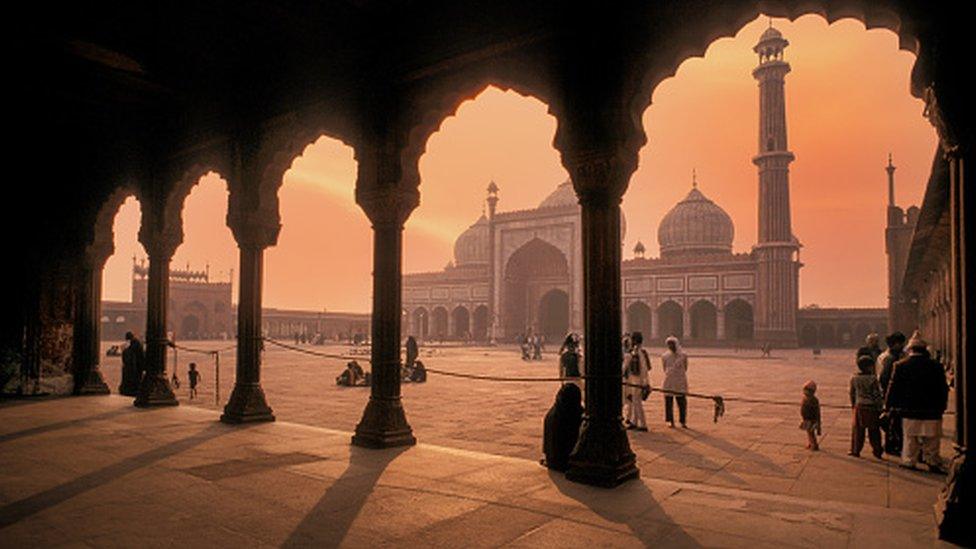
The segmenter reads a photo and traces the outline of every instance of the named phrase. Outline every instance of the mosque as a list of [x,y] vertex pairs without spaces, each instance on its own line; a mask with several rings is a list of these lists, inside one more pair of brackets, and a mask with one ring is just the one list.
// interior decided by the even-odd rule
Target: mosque
[[[769,341],[781,346],[797,346],[799,242],[791,230],[788,167],[794,157],[787,147],[784,78],[791,68],[782,58],[787,43],[778,29],[768,28],[755,48],[760,64],[752,71],[760,90],[760,151],[753,159],[759,170],[759,240],[749,253],[733,253],[734,223],[728,214],[694,185],[688,194],[666,214],[658,228],[660,258],[645,257],[645,246],[636,244],[632,258],[622,262],[622,292],[625,330],[639,330],[655,340],[674,335],[699,344],[715,344],[747,340]],[[408,332],[423,337],[509,341],[530,330],[554,340],[571,331],[581,331],[583,304],[580,208],[570,181],[562,183],[534,209],[496,213],[498,187],[493,181],[488,187],[487,212],[456,239],[453,262],[441,272],[404,275],[404,301]]]

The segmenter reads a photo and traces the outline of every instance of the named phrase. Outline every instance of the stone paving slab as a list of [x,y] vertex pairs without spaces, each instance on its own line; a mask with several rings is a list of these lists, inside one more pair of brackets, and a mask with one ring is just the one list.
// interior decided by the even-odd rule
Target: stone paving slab
[[[907,508],[896,508],[872,499],[860,504],[827,493],[772,493],[779,490],[755,490],[750,482],[733,486],[717,482],[736,474],[723,469],[702,483],[643,477],[611,491],[575,484],[527,459],[422,443],[408,449],[366,450],[349,446],[350,432],[284,422],[246,426],[220,425],[215,411],[186,406],[152,410],[134,409],[128,399],[111,396],[61,399],[18,404],[0,403],[0,546],[7,547],[383,547],[517,547],[582,546],[623,547],[655,545],[672,547],[913,547],[937,545],[930,503],[906,501]],[[802,476],[819,467],[809,464],[797,478],[775,477],[803,485]],[[747,451],[777,454],[776,446],[754,445]],[[713,443],[720,455],[737,451],[723,443]]]

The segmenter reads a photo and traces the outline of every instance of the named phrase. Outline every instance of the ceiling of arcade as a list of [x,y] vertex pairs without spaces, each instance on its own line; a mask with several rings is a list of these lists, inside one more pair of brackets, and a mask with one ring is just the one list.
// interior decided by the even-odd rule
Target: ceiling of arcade
[[[559,121],[556,144],[586,146],[560,137],[565,128],[583,125],[590,140],[615,142],[635,151],[646,141],[640,119],[657,84],[673,74],[686,58],[702,55],[713,40],[730,35],[761,13],[790,18],[816,12],[831,20],[849,16],[899,33],[902,47],[919,53],[912,93],[922,94],[936,63],[929,58],[932,20],[946,15],[925,11],[923,1],[771,1],[626,3],[611,11],[594,2],[577,3],[494,1],[327,0],[302,2],[217,0],[206,2],[181,2],[160,7],[120,1],[67,5],[53,18],[39,3],[24,17],[19,63],[24,75],[17,84],[45,127],[27,133],[82,136],[75,154],[87,185],[76,191],[80,200],[104,202],[118,186],[160,177],[144,195],[179,205],[198,175],[214,168],[229,181],[233,195],[237,176],[276,192],[282,175],[308,143],[325,134],[362,149],[365,143],[400,150],[402,163],[415,165],[429,137],[460,104],[490,83],[541,99]],[[256,208],[277,209],[277,200],[252,196]],[[80,210],[98,213],[98,205]]]

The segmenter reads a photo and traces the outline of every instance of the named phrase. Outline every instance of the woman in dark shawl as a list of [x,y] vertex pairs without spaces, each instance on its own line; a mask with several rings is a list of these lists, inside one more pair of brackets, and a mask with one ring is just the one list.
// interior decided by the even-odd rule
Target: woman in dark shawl
[[552,470],[563,472],[568,469],[569,457],[577,442],[582,419],[583,409],[581,402],[581,392],[578,386],[574,384],[566,384],[561,386],[554,403],[546,415],[544,422],[544,437],[543,444],[544,458],[541,463]]

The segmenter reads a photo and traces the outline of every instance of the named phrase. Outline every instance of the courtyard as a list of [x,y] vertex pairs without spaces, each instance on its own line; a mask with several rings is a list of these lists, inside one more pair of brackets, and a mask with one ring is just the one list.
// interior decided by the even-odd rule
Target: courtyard
[[[850,416],[848,390],[853,350],[829,349],[816,358],[809,349],[774,350],[771,358],[761,358],[755,349],[690,349],[689,383],[692,392],[723,395],[726,415],[713,423],[713,402],[705,399],[689,399],[689,429],[671,429],[663,422],[663,396],[653,393],[645,404],[650,432],[630,432],[631,445],[637,456],[642,477],[688,482],[767,493],[928,512],[945,477],[901,469],[890,456],[883,462],[848,457]],[[430,373],[427,384],[403,384],[403,399],[408,419],[419,441],[444,447],[533,461],[541,457],[542,421],[555,396],[558,385],[550,382],[494,382],[451,377]],[[368,387],[339,387],[334,382],[347,361],[296,352],[268,343],[263,358],[262,383],[277,420],[351,433],[360,419],[369,394]],[[556,377],[556,353],[550,348],[541,361],[522,361],[515,347],[469,347],[447,346],[421,346],[421,359],[429,369],[503,378]],[[182,404],[220,411],[231,391],[234,378],[234,350],[220,352],[220,406],[214,405],[214,358],[178,350],[176,370],[183,384],[175,391]],[[809,379],[816,380],[823,409],[822,452],[806,451],[804,433],[798,429],[800,388]],[[307,352],[357,357],[368,370],[368,358],[351,346],[297,346]],[[197,399],[188,400],[187,364],[194,360],[202,374]],[[121,363],[119,357],[103,357],[103,372],[110,387],[117,388]],[[215,350],[228,348],[232,342],[183,342],[188,349]],[[943,455],[951,455],[954,416],[946,415]],[[659,385],[663,374],[656,358],[651,373],[652,384]],[[739,401],[735,398],[784,403],[774,404]],[[659,356],[661,349],[649,349],[652,357]],[[170,375],[174,363],[170,352]]]

